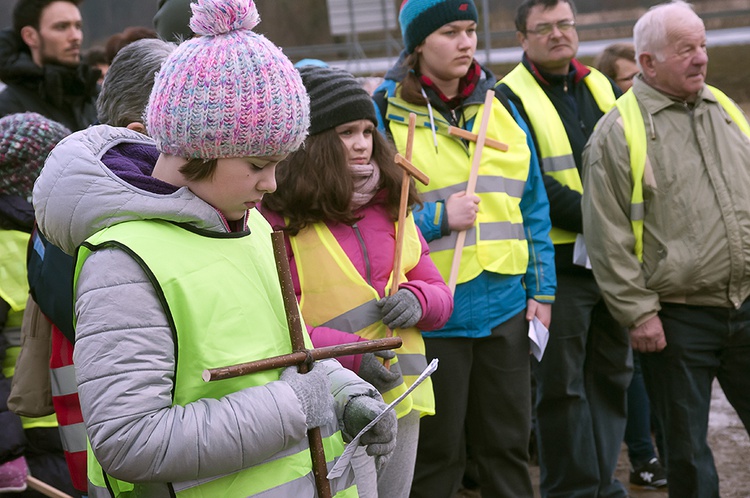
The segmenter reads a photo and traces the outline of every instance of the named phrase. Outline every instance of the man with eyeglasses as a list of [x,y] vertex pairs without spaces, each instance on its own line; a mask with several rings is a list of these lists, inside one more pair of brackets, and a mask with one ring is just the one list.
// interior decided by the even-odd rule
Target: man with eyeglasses
[[558,292],[552,310],[549,342],[542,361],[535,364],[537,387],[535,432],[538,444],[541,478],[540,487],[543,498],[627,497],[626,489],[614,476],[626,425],[626,392],[632,373],[632,362],[627,332],[610,315],[590,268],[583,241],[581,205],[582,192],[581,171],[583,149],[597,122],[612,106],[621,93],[612,80],[575,59],[578,48],[574,4],[569,0],[525,0],[517,10],[515,20],[518,40],[525,51],[521,63],[499,82],[498,87],[516,106],[529,125],[539,154],[549,201],[552,224],[551,238],[555,245]]

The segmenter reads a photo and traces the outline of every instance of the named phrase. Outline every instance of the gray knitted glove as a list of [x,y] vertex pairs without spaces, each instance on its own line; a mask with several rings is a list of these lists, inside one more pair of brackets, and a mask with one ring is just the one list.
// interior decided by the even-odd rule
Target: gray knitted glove
[[379,300],[377,304],[381,307],[382,319],[383,323],[391,329],[412,327],[421,319],[423,311],[419,302],[414,293],[406,289],[400,289],[393,295]]
[[[397,419],[395,411],[391,411],[373,427],[361,437],[360,443],[367,446],[366,453],[376,457],[376,465],[378,469],[382,468],[390,457],[396,446],[397,438]],[[365,395],[353,397],[346,405],[343,417],[345,431],[350,439],[357,435],[363,428],[388,406],[380,400]]]
[[335,417],[334,406],[334,399],[331,393],[331,383],[324,368],[314,368],[305,374],[300,374],[295,366],[285,368],[280,377],[280,380],[286,382],[290,385],[301,404],[306,417],[306,424],[308,428],[324,426]]
[[401,375],[397,372],[393,372],[386,368],[377,358],[378,357],[389,360],[395,358],[395,352],[391,350],[385,350],[372,353],[363,353],[358,374],[361,378],[374,386],[379,392],[383,393],[399,385],[401,381]]

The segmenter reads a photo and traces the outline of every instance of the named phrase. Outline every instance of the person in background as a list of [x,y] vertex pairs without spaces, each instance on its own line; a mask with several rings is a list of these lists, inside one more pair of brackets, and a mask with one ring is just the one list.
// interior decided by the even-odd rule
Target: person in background
[[[57,389],[53,393],[52,401],[58,422],[67,436],[61,441],[74,487],[82,493],[86,493],[88,485],[86,469],[86,437],[77,390],[72,356],[75,339],[73,327],[73,281],[74,259],[52,244],[35,228],[32,232],[27,259],[31,299],[38,305],[26,313],[24,321],[29,320],[33,336],[34,326],[41,327],[52,321],[52,342],[50,363],[51,376]],[[98,120],[103,124],[128,128],[145,134],[146,130],[142,120],[154,81],[154,77],[176,45],[156,39],[145,39],[135,41],[121,50],[112,62],[111,71],[106,78],[107,84],[100,93],[97,100]]]
[[[494,88],[496,77],[475,60],[477,11],[473,0],[408,0],[402,5],[399,17],[405,48],[402,59],[388,73],[374,97],[385,128],[403,155],[406,145],[409,112],[417,114],[412,162],[430,178],[429,186],[418,185],[424,207],[415,212],[415,219],[429,245],[430,255],[444,279],[448,280],[459,231],[468,231],[458,270],[453,313],[447,324],[436,331],[423,332],[428,360],[439,357],[440,367],[433,377],[437,414],[421,421],[414,481],[411,492],[413,497],[452,497],[460,485],[466,465],[467,447],[478,467],[481,492],[485,496],[533,497],[528,467],[531,406],[530,396],[529,322],[536,318],[547,327],[556,286],[548,204],[534,147],[527,128],[514,106]],[[466,193],[476,145],[447,133],[450,125],[477,133],[484,113],[490,113],[486,136],[509,145],[507,153],[487,146],[483,147],[476,195]],[[484,106],[488,90],[493,93],[490,109]]]
[[[627,422],[624,439],[628,449],[628,455],[631,466],[629,480],[632,485],[654,488],[660,488],[667,485],[666,473],[658,458],[652,437],[652,420],[649,400],[644,381],[638,352],[633,350],[633,376],[627,392]],[[601,72],[615,81],[623,93],[631,88],[634,77],[640,72],[635,61],[635,48],[633,44],[624,42],[610,45],[595,59],[594,64]],[[657,423],[653,425],[657,432],[656,439],[660,442],[661,432]]]
[[608,46],[594,59],[594,67],[614,81],[623,93],[632,87],[633,80],[640,71],[635,60],[635,49],[633,43],[623,42],[618,42]]
[[579,44],[576,29],[576,11],[572,0],[525,0],[516,10],[517,37],[524,51],[522,61],[500,81],[498,88],[518,107],[521,115],[528,123],[538,152],[550,208],[558,288],[557,298],[553,306],[549,340],[543,360],[535,364],[536,396],[536,437],[539,453],[541,494],[544,498],[625,497],[628,492],[614,476],[626,425],[626,393],[631,377],[631,355],[627,333],[611,316],[587,263],[580,206],[582,193],[581,175],[583,148],[599,119],[610,109],[621,92],[610,79],[576,59]]
[[584,230],[594,272],[612,314],[629,332],[633,348],[640,352],[643,372],[652,406],[663,428],[670,498],[719,498],[719,481],[707,437],[712,385],[716,378],[749,433],[750,425],[750,254],[746,241],[750,239],[750,174],[750,124],[741,109],[720,90],[705,83],[708,61],[705,26],[689,4],[679,0],[651,7],[634,25],[634,40],[640,73],[632,87],[600,122],[585,151],[583,211]]
[[153,18],[153,25],[160,39],[171,42],[180,43],[191,38],[196,34],[191,29],[189,25],[191,14],[190,4],[197,0],[158,0],[157,11]]
[[31,231],[34,225],[34,212],[30,201],[33,183],[38,176],[48,154],[59,141],[70,133],[67,128],[36,113],[17,113],[0,118],[0,274],[4,275],[0,280],[0,362],[2,369],[0,376],[0,479],[0,493],[16,492],[18,497],[29,498],[42,497],[40,493],[26,489],[26,477],[28,473],[59,490],[78,497],[67,471],[60,434],[54,415],[32,418],[19,416],[8,410],[11,380],[15,373],[15,365],[21,349],[21,328],[29,292],[26,268],[26,254]]
[[116,33],[109,37],[105,45],[106,56],[110,64],[120,50],[132,42],[142,39],[146,39],[159,38],[155,30],[151,28],[139,26],[131,26],[126,28],[121,33]]
[[[406,390],[427,366],[421,330],[433,330],[444,326],[452,311],[452,295],[429,256],[429,251],[410,214],[405,219],[402,268],[393,269],[401,190],[402,169],[394,162],[395,150],[376,129],[377,117],[371,98],[350,73],[338,69],[306,66],[299,69],[311,101],[311,126],[304,146],[280,164],[277,172],[278,190],[264,198],[262,212],[272,226],[285,232],[293,278],[305,320],[314,346],[325,346],[386,337],[391,330],[403,340],[403,346],[387,355],[369,353],[338,360],[378,389],[389,403]],[[397,407],[398,433],[396,450],[384,465],[363,454],[353,462],[360,497],[407,497],[411,486],[421,417],[434,414],[434,395],[428,378]],[[413,186],[407,199],[410,206],[419,200]],[[396,275],[400,278],[397,292],[388,295]],[[389,371],[377,356],[390,358]],[[363,479],[358,474],[363,465],[365,470]]]
[[81,63],[81,46],[83,38],[81,13],[78,8],[79,0],[17,0],[13,10],[13,27],[0,32],[0,78],[7,86],[0,94],[0,117],[9,114],[29,111],[38,113],[62,124],[73,131],[84,129],[96,120],[95,101],[98,89],[99,71]]
[[[304,376],[293,366],[215,382],[203,382],[202,370],[290,353],[292,349],[268,225],[256,209],[264,194],[275,190],[275,165],[303,143],[309,122],[309,101],[298,73],[276,45],[252,31],[260,17],[251,0],[200,0],[193,8],[190,28],[201,35],[183,43],[172,52],[158,72],[145,114],[149,137],[125,128],[96,126],[68,137],[49,158],[33,192],[39,230],[67,254],[78,253],[74,278],[76,325],[75,362],[79,396],[89,442],[89,494],[153,495],[188,493],[206,496],[243,497],[263,493],[276,496],[313,495],[314,485],[306,431],[320,426],[329,463],[343,452],[342,431],[353,437],[386,408],[378,391],[333,360],[316,362]],[[396,417],[391,411],[366,433],[370,452],[387,457],[395,445]],[[347,473],[331,483],[334,492],[353,497],[357,489]]]
[[94,46],[86,50],[82,58],[84,63],[85,64],[100,71],[100,76],[97,82],[100,88],[108,69],[112,61],[108,58],[104,47],[98,46]]

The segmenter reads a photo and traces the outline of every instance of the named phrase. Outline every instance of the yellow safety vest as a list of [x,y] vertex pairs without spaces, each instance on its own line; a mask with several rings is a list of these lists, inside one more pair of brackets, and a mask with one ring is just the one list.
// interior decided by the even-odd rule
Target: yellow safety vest
[[[505,153],[486,146],[482,152],[475,193],[481,199],[476,225],[467,231],[456,283],[469,282],[483,271],[507,275],[522,275],[527,271],[529,254],[520,203],[529,173],[530,151],[526,141],[526,135],[503,105],[494,99],[486,137],[508,144],[510,149]],[[391,132],[398,150],[403,153],[406,147],[409,113],[414,112],[417,116],[412,162],[431,179],[428,187],[418,183],[417,187],[424,201],[433,202],[447,198],[454,193],[466,190],[476,143],[470,142],[468,146],[461,140],[448,134],[449,123],[436,113],[434,119],[440,150],[435,149],[427,107],[410,104],[401,99],[399,89],[395,96],[388,98],[387,115]],[[444,279],[448,280],[458,233],[454,231],[449,235],[429,242],[431,257]],[[483,103],[467,105],[463,111],[467,121],[474,119],[473,132],[478,133],[484,108]]]
[[[633,184],[630,213],[631,224],[635,239],[634,252],[642,263],[643,251],[643,227],[645,212],[643,193],[643,180],[647,158],[648,141],[642,113],[636,96],[633,91],[629,91],[617,100],[616,105],[622,118],[624,134],[630,155],[631,176]],[[707,85],[707,87],[727,113],[738,126],[742,132],[750,138],[750,126],[745,117],[726,94],[714,87]]]
[[[176,366],[173,403],[182,406],[200,399],[217,399],[240,390],[278,380],[281,370],[277,369],[209,383],[202,381],[202,370],[257,360],[292,352],[280,287],[276,273],[269,225],[256,210],[251,210],[249,220],[250,234],[207,234],[189,230],[167,222],[154,220],[125,222],[103,230],[88,239],[79,251],[75,275],[76,286],[82,264],[92,252],[103,248],[118,247],[136,255],[163,299],[164,309],[169,311],[176,336]],[[308,496],[314,484],[307,438],[252,467],[220,476],[171,484],[178,498],[201,498],[211,496],[238,498],[261,494],[271,497]],[[129,498],[137,495],[137,486],[106,476],[93,455],[89,446],[88,466],[89,494],[94,497],[111,496],[107,488],[112,488],[115,497]],[[344,450],[344,443],[336,421],[321,429],[327,460],[331,466]],[[357,496],[352,474],[346,474],[330,483],[337,497]],[[305,333],[306,345],[311,348],[309,338]]]
[[[583,187],[564,125],[551,101],[529,70],[523,64],[519,64],[499,82],[508,86],[521,100],[537,140],[544,173],[554,178],[563,185],[579,193],[583,193]],[[611,109],[616,99],[611,82],[602,73],[590,67],[591,72],[584,79],[600,110],[605,113]],[[553,226],[549,234],[554,244],[565,244],[575,242],[577,234]]]
[[[14,230],[0,230],[0,298],[6,302],[10,307],[3,333],[8,343],[5,357],[2,363],[2,373],[7,378],[12,378],[15,372],[15,365],[21,349],[21,328],[24,312],[29,294],[29,287],[27,278],[26,255],[30,234]],[[56,416],[53,414],[38,418],[20,417],[24,429],[58,427]]]
[[[359,335],[368,339],[386,338],[387,327],[382,323],[380,309],[376,304],[379,298],[377,291],[361,276],[325,223],[317,223],[302,230],[290,240],[296,263],[302,295],[300,305],[305,322],[313,326],[324,326]],[[396,350],[397,355],[390,365],[391,371],[398,372],[403,376],[400,385],[382,394],[386,403],[390,403],[404,392],[427,366],[424,342],[419,329],[411,328],[394,330],[394,335],[402,337],[403,346]],[[397,416],[402,417],[413,411],[419,411],[421,416],[435,414],[435,405],[431,381],[429,377],[396,407]],[[413,217],[410,213],[405,220],[404,242],[399,281],[406,282],[405,274],[417,265],[421,256],[421,244]],[[393,279],[392,274],[385,291],[391,287]]]

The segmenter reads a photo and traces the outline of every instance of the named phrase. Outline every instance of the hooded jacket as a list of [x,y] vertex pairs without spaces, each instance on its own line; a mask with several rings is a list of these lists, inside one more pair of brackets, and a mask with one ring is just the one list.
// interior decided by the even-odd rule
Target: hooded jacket
[[48,63],[41,67],[35,64],[26,45],[12,29],[0,30],[0,80],[8,86],[0,92],[0,117],[10,114],[22,112],[36,112],[63,124],[71,130],[80,130],[96,122],[97,117],[95,105],[98,90],[96,82],[101,72],[83,64],[73,68]]
[[[236,391],[216,400],[205,399],[173,407],[174,374],[176,370],[175,346],[168,318],[147,276],[136,261],[120,249],[103,249],[88,256],[78,276],[75,311],[78,320],[74,355],[79,394],[91,447],[106,473],[128,482],[144,483],[146,496],[166,492],[166,483],[222,475],[257,463],[306,437],[304,409],[288,383],[276,381],[257,387]],[[229,232],[224,216],[185,187],[177,188],[150,176],[158,154],[150,138],[129,130],[101,125],[73,134],[61,142],[50,157],[34,189],[35,207],[40,229],[54,245],[71,255],[82,242],[105,227],[132,220],[159,219],[217,233]],[[329,373],[339,421],[348,400],[357,395],[379,396],[372,387],[333,361],[318,362]]]

